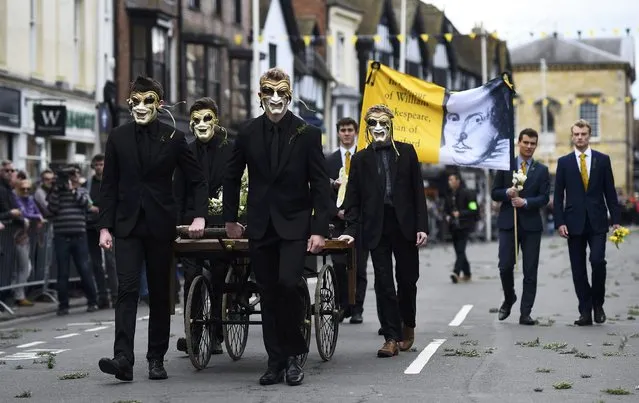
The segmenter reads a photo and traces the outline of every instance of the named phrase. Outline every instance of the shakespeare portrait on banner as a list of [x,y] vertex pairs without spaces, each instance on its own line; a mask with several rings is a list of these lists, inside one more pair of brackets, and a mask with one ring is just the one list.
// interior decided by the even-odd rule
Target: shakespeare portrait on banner
[[[393,133],[398,140],[413,144],[418,154],[420,162],[502,170],[510,170],[513,150],[514,127],[513,90],[510,78],[506,73],[477,88],[455,92],[439,86],[399,72],[377,62],[370,62],[366,82],[362,110],[372,105],[381,103],[387,105],[395,114]],[[360,135],[358,149],[364,149],[367,145],[366,136]]]

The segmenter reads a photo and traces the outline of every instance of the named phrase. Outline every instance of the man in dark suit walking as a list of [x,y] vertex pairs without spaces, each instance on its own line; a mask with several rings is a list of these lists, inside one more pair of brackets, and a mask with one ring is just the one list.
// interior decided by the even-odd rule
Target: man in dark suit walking
[[307,124],[287,109],[292,98],[290,76],[279,68],[271,68],[260,77],[260,102],[266,113],[243,124],[238,133],[227,169],[223,192],[223,214],[229,238],[240,238],[245,227],[237,223],[241,177],[248,165],[249,184],[246,234],[249,244],[252,267],[261,295],[263,336],[268,358],[268,368],[259,381],[262,385],[276,384],[285,379],[290,386],[302,384],[304,374],[297,356],[309,351],[300,327],[304,318],[301,289],[306,252],[317,253],[323,249],[329,226],[328,206],[330,199],[330,183],[325,168],[325,158],[322,150],[320,129]]
[[[560,158],[557,163],[556,180],[554,194],[554,209],[555,227],[561,236],[567,239],[574,286],[579,302],[578,306],[580,317],[574,323],[579,326],[588,326],[593,324],[593,310],[595,323],[605,323],[606,317],[603,307],[605,294],[606,264],[605,256],[606,236],[609,228],[608,213],[614,229],[619,228],[620,214],[611,163],[609,155],[590,149],[589,142],[592,131],[591,126],[586,120],[580,119],[571,126],[572,141],[575,147],[574,151]],[[592,270],[592,287],[588,281],[586,258],[586,246],[590,246],[590,259]]]
[[[358,124],[354,119],[347,117],[339,120],[336,125],[340,142],[340,148],[326,158],[326,165],[332,188],[332,202],[329,214],[334,228],[333,238],[341,235],[345,229],[344,210],[338,205],[338,195],[343,195],[345,191],[340,174],[343,169],[345,176],[349,176],[351,159],[357,150],[356,143],[356,137],[358,129]],[[342,254],[331,257],[338,279],[339,299],[341,306],[342,314],[341,319],[350,317],[350,324],[359,324],[363,322],[363,307],[367,285],[367,269],[368,251],[359,241],[356,250],[357,258],[355,306],[348,306],[348,281],[346,269],[346,256]]]
[[[378,352],[378,357],[391,357],[411,348],[415,338],[417,281],[419,277],[419,264],[418,247],[427,242],[428,220],[421,170],[415,149],[411,144],[393,141],[392,132],[393,113],[385,104],[370,106],[365,116],[369,146],[356,154],[351,163],[345,203],[347,226],[344,234],[338,238],[352,243],[358,232],[363,239],[363,245],[370,250],[375,276],[375,290],[380,321],[385,342]],[[392,259],[394,255],[396,263],[394,279]],[[397,293],[394,287],[397,279]]]
[[[501,203],[497,224],[499,231],[499,268],[504,297],[504,301],[499,310],[498,319],[503,321],[510,315],[512,307],[517,300],[514,285],[515,248],[521,247],[523,258],[523,287],[519,323],[523,325],[535,325],[536,321],[530,317],[536,294],[540,245],[543,228],[540,211],[549,203],[550,181],[548,167],[532,159],[538,143],[538,133],[533,129],[527,128],[520,132],[518,140],[519,154],[516,159],[516,165],[527,177],[520,192],[512,183],[513,175],[512,171],[497,171],[491,195],[493,200]],[[514,207],[517,214],[517,237],[518,245],[515,244]]]
[[[202,169],[207,182],[207,192],[208,198],[218,198],[221,192],[227,164],[232,151],[232,144],[227,138],[226,129],[219,125],[217,104],[212,98],[204,97],[195,101],[189,110],[191,131],[196,139],[188,146]],[[193,259],[189,258],[181,259],[184,271],[184,303],[186,304],[193,279],[202,272],[201,268],[206,265],[212,277],[211,284],[214,288],[212,298],[213,302],[212,313],[219,317],[221,311],[223,286],[228,262],[212,253],[209,257]],[[178,209],[178,225],[189,225],[198,214],[195,189],[180,167],[176,167],[173,183],[174,195]],[[221,344],[223,337],[222,326],[218,325],[214,330],[214,336],[211,341],[213,354],[223,354]],[[207,214],[207,225],[224,225],[223,220],[219,211],[218,215]],[[177,341],[177,350],[187,353],[187,343],[185,338],[180,337]]]
[[195,217],[189,228],[191,237],[202,237],[207,209],[207,185],[201,169],[188,147],[183,133],[157,119],[162,104],[163,90],[158,82],[150,78],[138,77],[131,85],[128,103],[135,121],[115,128],[110,134],[106,144],[105,163],[100,192],[101,198],[100,215],[97,227],[100,232],[100,246],[111,250],[114,236],[117,240],[115,252],[118,287],[115,321],[114,359],[102,358],[99,362],[100,370],[121,380],[131,381],[133,377],[135,327],[140,285],[140,271],[146,261],[150,306],[148,350],[149,379],[167,379],[167,374],[163,364],[169,341],[170,325],[170,267],[172,260],[172,248],[176,233],[177,211],[172,192],[172,179],[175,168],[179,166],[194,189]]

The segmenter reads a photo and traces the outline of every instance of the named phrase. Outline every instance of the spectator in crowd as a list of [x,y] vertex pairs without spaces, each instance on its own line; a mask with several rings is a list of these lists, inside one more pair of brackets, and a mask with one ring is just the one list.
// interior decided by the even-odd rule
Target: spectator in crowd
[[[35,202],[34,198],[31,194],[32,188],[32,184],[25,174],[19,174],[13,194],[15,203],[20,210],[23,220],[22,224],[18,229],[14,237],[16,253],[15,268],[12,284],[21,284],[27,282],[32,270],[32,266],[30,256],[30,242],[29,229],[35,225],[39,228],[43,225],[44,219]],[[33,306],[33,303],[26,298],[24,287],[18,287],[14,289],[14,298],[18,306]]]
[[[3,235],[0,241],[2,252],[0,256],[0,278],[6,278],[8,282],[14,267],[13,251],[14,245],[12,235],[14,230],[11,224],[15,221],[19,225],[21,222],[21,213],[12,195],[12,184],[16,177],[16,173],[11,160],[3,160],[0,164],[0,223],[5,227]],[[0,292],[0,298],[6,301],[9,296],[8,293]]]
[[40,183],[36,190],[34,194],[34,198],[39,210],[45,219],[49,219],[52,215],[48,209],[48,204],[47,197],[51,190],[54,182],[54,172],[49,169],[45,169],[40,175]]
[[58,269],[57,288],[59,304],[58,311],[59,316],[69,314],[69,303],[68,286],[70,271],[70,259],[73,258],[75,266],[81,278],[83,290],[88,301],[87,313],[97,311],[97,299],[95,287],[88,265],[89,256],[86,232],[86,215],[91,206],[91,201],[87,190],[79,185],[80,171],[79,167],[68,167],[57,172],[56,183],[49,196],[49,210],[53,215],[52,219],[54,230],[54,248],[56,256]]
[[110,305],[114,307],[117,299],[117,275],[115,267],[115,260],[113,250],[104,250],[104,256],[99,244],[99,233],[96,227],[99,217],[100,195],[100,184],[101,186],[105,158],[103,154],[97,154],[92,159],[91,164],[94,174],[87,182],[90,198],[93,204],[89,211],[87,219],[87,236],[89,252],[98,295],[98,309],[108,309]]

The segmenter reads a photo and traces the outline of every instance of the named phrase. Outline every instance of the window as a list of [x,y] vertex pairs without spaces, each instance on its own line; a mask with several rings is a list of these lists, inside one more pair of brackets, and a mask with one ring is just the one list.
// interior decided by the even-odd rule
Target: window
[[335,49],[334,64],[332,70],[333,75],[337,80],[342,78],[341,66],[342,60],[346,57],[345,52],[345,34],[342,32],[338,32],[336,36],[337,37]]
[[199,11],[200,9],[200,0],[188,0],[188,7],[189,9]]
[[206,96],[210,96],[215,100],[219,108],[221,102],[220,98],[221,94],[221,79],[220,75],[221,69],[221,52],[219,48],[211,47],[201,44],[196,44],[188,43],[185,48],[186,70],[187,105],[191,105],[199,98]]
[[269,44],[269,67],[272,68],[277,66],[277,45],[275,44]]
[[168,30],[163,27],[146,25],[144,23],[134,22],[131,28],[131,79],[133,80],[138,75],[144,75],[152,77],[158,81],[163,87],[165,100],[170,100],[170,40],[168,34]]
[[579,118],[587,120],[590,124],[592,129],[591,132],[591,136],[596,138],[600,136],[599,130],[600,126],[599,117],[599,111],[598,106],[599,105],[585,99],[579,106]]
[[248,118],[250,113],[251,106],[250,97],[250,59],[230,59],[230,72],[231,112],[231,124],[235,126]]
[[337,121],[338,120],[342,118],[345,117],[344,109],[344,105],[342,104],[338,104],[336,108],[337,117]]
[[241,25],[242,23],[242,16],[243,0],[235,0],[235,5],[234,22]]
[[214,14],[218,16],[222,16],[222,0],[213,0],[213,10]]
[[410,75],[419,78],[423,77],[422,76],[421,71],[422,71],[420,63],[407,61],[406,64],[406,73]]

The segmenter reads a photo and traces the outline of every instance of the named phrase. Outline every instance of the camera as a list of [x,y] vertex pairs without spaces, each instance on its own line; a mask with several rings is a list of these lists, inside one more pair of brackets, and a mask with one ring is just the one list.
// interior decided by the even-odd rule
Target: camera
[[65,167],[58,169],[54,170],[55,176],[55,186],[59,189],[64,189],[68,190],[70,178],[76,174],[77,170],[75,167],[71,166],[72,167]]

